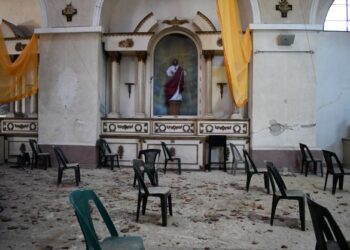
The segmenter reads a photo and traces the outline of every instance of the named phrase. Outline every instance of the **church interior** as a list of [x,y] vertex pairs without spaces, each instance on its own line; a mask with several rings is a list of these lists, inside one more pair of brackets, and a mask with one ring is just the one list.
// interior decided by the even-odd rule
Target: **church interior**
[[[312,204],[306,193],[331,211],[346,238],[350,240],[349,205],[350,198],[346,175],[350,173],[350,110],[347,97],[350,93],[350,72],[347,65],[350,57],[350,0],[42,0],[0,0],[0,245],[10,249],[81,249],[91,243],[81,231],[72,207],[74,190],[92,189],[101,198],[112,219],[123,235],[137,235],[146,249],[312,249],[316,243]],[[142,181],[148,178],[152,189],[159,191],[158,183],[172,188],[161,196],[161,204],[151,198],[145,215],[148,191],[141,191]],[[302,197],[291,196],[300,204],[283,201],[288,195],[273,185],[280,173],[288,186],[303,190]],[[135,166],[144,150],[157,150],[152,170],[147,170],[147,158],[139,180]],[[24,230],[32,236],[21,243],[14,238]],[[276,216],[273,227],[269,215]],[[329,170],[335,161],[337,171]],[[24,217],[30,218],[21,226]],[[142,200],[142,214],[138,215]],[[35,206],[35,214],[28,212]]]

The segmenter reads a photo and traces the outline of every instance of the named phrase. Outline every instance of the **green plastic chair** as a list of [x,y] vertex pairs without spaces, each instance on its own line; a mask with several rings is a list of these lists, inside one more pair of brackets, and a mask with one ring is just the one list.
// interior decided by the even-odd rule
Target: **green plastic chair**
[[[136,236],[130,236],[120,237],[107,211],[100,200],[97,196],[93,190],[75,190],[70,194],[69,199],[71,203],[74,207],[77,218],[85,238],[86,245],[86,249],[88,250],[92,249],[97,250],[111,249],[134,250],[144,250],[143,238]],[[101,216],[109,231],[111,236],[106,238],[100,242],[95,231],[92,220],[90,210],[89,201],[93,201],[95,204]]]

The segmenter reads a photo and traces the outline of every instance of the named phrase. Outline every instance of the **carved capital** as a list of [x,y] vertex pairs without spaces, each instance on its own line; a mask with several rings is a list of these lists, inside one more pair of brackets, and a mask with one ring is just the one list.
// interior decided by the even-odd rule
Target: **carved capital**
[[117,61],[115,62],[120,63],[121,59],[122,56],[120,52],[113,52],[109,53],[109,55],[112,61]]
[[138,61],[141,61],[145,63],[145,62],[147,58],[147,52],[145,51],[138,51],[140,52],[136,52],[136,54]]
[[203,54],[206,61],[211,60],[212,60],[214,55],[214,51],[212,50],[206,50],[202,52],[204,53]]

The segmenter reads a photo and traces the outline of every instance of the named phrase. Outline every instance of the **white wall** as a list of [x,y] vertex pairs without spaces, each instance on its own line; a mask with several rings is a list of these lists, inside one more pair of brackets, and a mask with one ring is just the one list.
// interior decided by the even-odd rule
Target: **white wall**
[[101,47],[100,34],[82,34],[53,34],[41,35],[40,40],[40,51],[39,82],[39,142],[44,144],[87,145],[94,145],[99,134],[100,113],[99,112],[100,103],[99,96],[99,74],[101,69],[98,64],[99,60],[98,54]]
[[350,138],[350,106],[349,102],[350,90],[350,32],[323,32],[320,37],[319,43],[316,56],[317,82],[317,126],[317,145],[322,148],[334,151],[342,158],[342,144],[341,139],[345,137]]
[[[316,142],[316,83],[314,61],[314,55],[303,51],[315,50],[312,42],[317,33],[313,32],[299,31],[294,31],[295,37],[295,41],[293,45],[289,46],[278,46],[276,42],[276,37],[281,33],[285,33],[285,31],[261,31],[254,31],[253,74],[250,105],[252,111],[251,115],[252,127],[252,145],[253,149],[262,149],[273,148],[277,149],[286,148],[298,148],[298,143],[303,142],[314,148]],[[264,53],[254,53],[260,51]]]

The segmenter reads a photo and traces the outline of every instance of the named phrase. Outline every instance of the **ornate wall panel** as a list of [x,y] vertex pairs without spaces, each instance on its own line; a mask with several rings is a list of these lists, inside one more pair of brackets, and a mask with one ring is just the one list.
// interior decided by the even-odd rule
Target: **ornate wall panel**
[[1,126],[0,133],[3,134],[37,134],[38,132],[38,121],[33,119],[3,119],[5,120],[1,120]]
[[102,135],[147,135],[151,132],[149,130],[150,126],[150,122],[149,121],[127,120],[102,120]]
[[198,135],[205,135],[216,134],[221,135],[219,134],[226,135],[232,137],[248,137],[249,135],[249,122],[247,121],[231,121],[227,120],[229,121],[198,121]]
[[152,129],[152,133],[156,135],[181,135],[179,136],[188,135],[195,135],[196,133],[196,122],[194,121],[164,121],[158,120],[160,121],[154,121],[153,124]]

